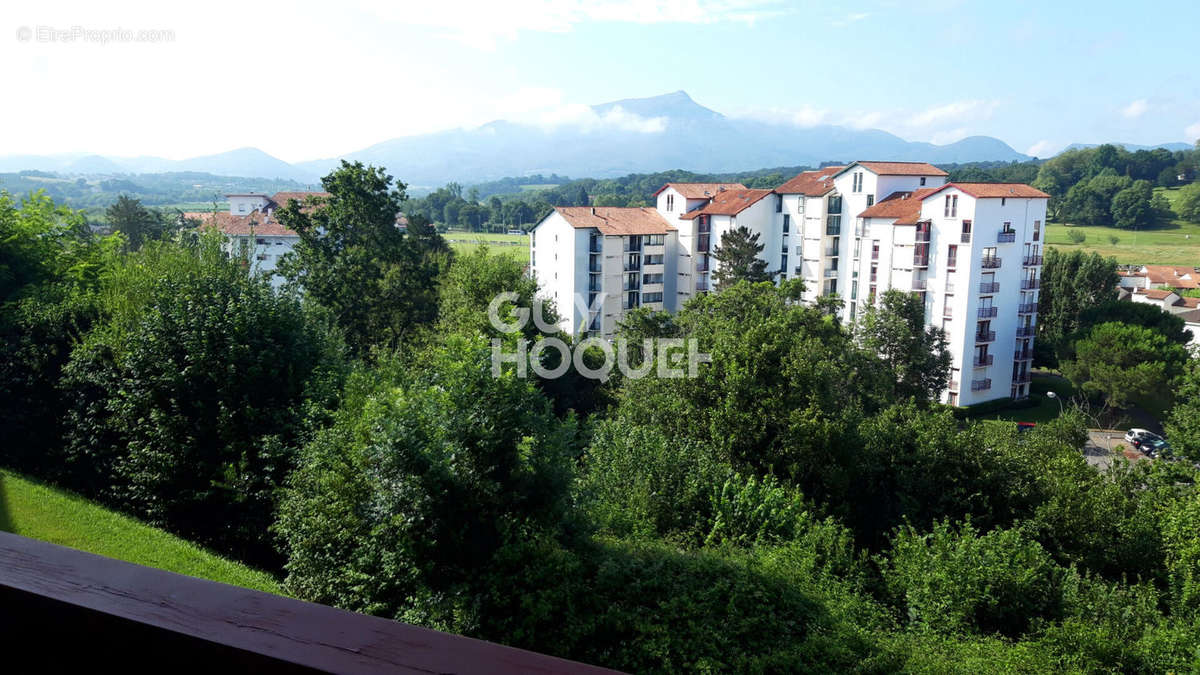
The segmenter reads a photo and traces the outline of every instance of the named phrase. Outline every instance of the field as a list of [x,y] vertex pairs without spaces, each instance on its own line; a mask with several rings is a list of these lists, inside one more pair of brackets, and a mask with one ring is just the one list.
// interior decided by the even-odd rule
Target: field
[[[1065,252],[1078,249],[1087,252],[1096,252],[1107,257],[1115,257],[1120,264],[1154,264],[1195,266],[1200,265],[1200,224],[1189,223],[1179,220],[1175,220],[1170,223],[1154,229],[1136,231],[1107,227],[1094,226],[1073,228],[1060,224],[1047,224],[1046,244]],[[1072,230],[1083,232],[1087,238],[1082,244],[1072,244],[1067,233]],[[1156,193],[1164,193],[1173,205],[1178,196],[1178,189],[1155,188]],[[1111,235],[1120,240],[1114,245],[1110,240]]]
[[75,495],[46,486],[5,470],[0,470],[0,530],[101,555],[199,578],[275,593],[281,592],[278,585],[270,575],[220,557],[180,538],[99,506]]
[[487,245],[491,254],[505,255],[523,262],[529,260],[528,235],[514,235],[495,233],[483,233],[451,230],[443,235],[455,251],[465,254],[471,253],[482,245]]

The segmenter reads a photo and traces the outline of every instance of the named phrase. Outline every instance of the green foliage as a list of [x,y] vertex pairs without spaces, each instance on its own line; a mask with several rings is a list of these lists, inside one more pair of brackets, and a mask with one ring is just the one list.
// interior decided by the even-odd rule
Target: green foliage
[[119,232],[125,237],[129,250],[138,250],[147,242],[164,238],[170,231],[168,220],[161,212],[145,208],[138,199],[122,194],[105,212],[107,221],[115,232]]
[[949,377],[951,358],[945,333],[940,328],[925,326],[925,309],[920,298],[914,294],[893,289],[885,292],[875,304],[870,304],[855,325],[856,337],[864,348],[876,352],[888,367],[894,379],[893,396],[898,399],[914,398],[921,403],[935,402],[946,387]]
[[72,353],[62,384],[68,406],[63,480],[91,494],[96,494],[152,523],[261,565],[272,561],[271,547],[261,534],[272,522],[276,490],[291,469],[293,449],[303,433],[306,401],[327,406],[330,386],[320,384],[337,373],[336,343],[302,311],[295,297],[275,294],[265,280],[248,277],[239,265],[223,256],[219,241],[209,238],[196,251],[161,243],[148,246],[113,270],[102,282],[100,303],[106,317]]
[[1064,253],[1052,248],[1047,250],[1043,261],[1038,311],[1038,335],[1035,344],[1035,360],[1037,365],[1056,367],[1058,363],[1057,354],[1080,325],[1080,316],[1085,311],[1116,299],[1117,276],[1115,259],[1075,251]]
[[293,284],[302,285],[307,296],[330,312],[344,332],[348,342],[358,354],[367,354],[372,347],[395,348],[405,335],[437,319],[437,278],[450,256],[449,247],[425,218],[411,217],[407,235],[394,226],[405,194],[405,186],[378,168],[345,162],[321,181],[330,196],[306,206],[293,201],[278,213],[279,222],[299,233],[300,241],[280,265],[281,272]]
[[1114,322],[1098,324],[1082,339],[1074,344],[1074,358],[1060,363],[1063,373],[1077,389],[1092,395],[1102,396],[1109,406],[1124,408],[1134,404],[1159,407],[1172,400],[1173,379],[1180,374],[1188,354],[1181,345],[1169,341],[1162,334],[1140,326]]
[[1180,218],[1189,222],[1200,223],[1200,182],[1195,182],[1181,188],[1175,206],[1176,212]]
[[411,362],[388,365],[382,373],[359,373],[350,384],[346,402],[335,423],[306,446],[281,508],[277,531],[288,554],[287,588],[304,598],[398,618],[417,596],[442,598],[445,603],[471,603],[481,590],[475,577],[505,545],[542,534],[557,535],[568,525],[567,500],[575,421],[560,422],[531,383],[510,373],[492,377],[489,348],[484,340],[451,337],[446,344],[416,356]]
[[1018,637],[1028,631],[1035,620],[1053,618],[1059,610],[1058,599],[1061,574],[1046,551],[1035,541],[1017,529],[998,529],[981,534],[968,523],[956,528],[942,521],[925,535],[907,526],[897,534],[890,556],[881,562],[884,583],[903,608],[909,624],[945,634],[968,632]]
[[759,257],[764,245],[758,243],[760,236],[742,225],[723,234],[720,243],[715,250],[713,256],[717,263],[713,278],[718,289],[722,289],[739,281],[745,281],[753,283],[771,281],[779,272],[767,272],[767,261]]
[[1166,431],[1174,453],[1194,461],[1200,461],[1200,359],[1192,357],[1187,363],[1175,394],[1176,405],[1170,410],[1166,423]]
[[1113,198],[1111,208],[1113,223],[1116,227],[1128,229],[1152,225],[1156,219],[1156,213],[1151,202],[1153,194],[1151,182],[1144,180],[1139,180],[1117,193]]
[[1068,231],[1068,237],[1073,244],[1083,244],[1086,240],[1086,233],[1077,229],[1072,229]]

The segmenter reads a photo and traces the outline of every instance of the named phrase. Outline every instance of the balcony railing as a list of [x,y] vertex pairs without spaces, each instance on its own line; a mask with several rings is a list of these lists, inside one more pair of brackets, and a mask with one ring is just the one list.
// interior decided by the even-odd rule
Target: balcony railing
[[947,259],[947,269],[953,269],[957,267],[957,261],[956,257],[951,257]]
[[602,240],[595,238],[589,240],[589,253],[598,253],[602,252]]
[[914,267],[928,267],[929,262],[929,258],[928,254],[914,254],[913,263]]
[[641,263],[640,260],[636,262],[627,261],[625,261],[623,269],[627,272],[636,271],[640,271],[641,267]]
[[825,232],[827,236],[839,236],[841,232],[840,224],[835,225],[827,224]]
[[916,243],[928,243],[931,241],[930,237],[930,233],[928,230],[922,231],[918,230],[915,234],[915,239],[914,239]]
[[1027,371],[1023,373],[1019,373],[1013,377],[1013,383],[1016,384],[1028,383],[1031,382],[1031,372]]
[[912,282],[912,290],[927,290],[928,279],[914,279]]
[[989,378],[972,380],[971,387],[972,391],[983,391],[990,390],[992,385],[992,380]]
[[710,283],[706,280],[698,280],[695,285],[695,291],[706,291],[710,290]]
[[990,367],[994,362],[994,355],[989,354],[983,357],[976,356],[973,360],[973,366],[977,368],[984,367]]
[[1015,242],[1016,238],[1016,231],[1000,231],[997,236],[997,243],[1011,243]]
[[955,286],[953,282],[947,281],[945,288],[945,294],[953,294],[955,291]]
[[1038,303],[1023,303],[1018,306],[1018,314],[1030,314],[1038,312]]
[[996,331],[977,331],[975,335],[975,342],[980,343],[991,342],[995,340],[996,335]]
[[475,673],[480,672],[541,673],[610,673],[615,671],[394,621],[132,564],[0,531],[0,594],[5,600],[0,622],[8,662],[16,662],[13,672],[24,672],[21,663],[39,663],[38,671],[69,672],[163,670],[172,662],[203,672]]
[[640,290],[641,286],[640,282],[636,281],[632,281],[626,280],[623,284],[623,290],[626,291]]
[[979,292],[982,294],[993,294],[999,292],[999,282],[984,282],[980,284]]
[[827,257],[835,257],[839,255],[839,250],[835,247],[826,247],[824,250],[824,255]]
[[967,232],[963,232],[960,239],[961,243],[970,243],[971,239],[971,233]]
[[1043,260],[1043,256],[1039,254],[1040,255],[1028,255],[1024,256],[1023,261],[1023,266],[1037,266],[1042,264]]
[[1022,361],[1031,360],[1033,357],[1033,350],[1016,350],[1014,353],[1014,361]]
[[598,273],[602,272],[602,266],[599,260],[593,260],[589,262],[589,272],[594,273]]
[[1028,326],[1019,326],[1016,331],[1016,337],[1034,337],[1036,334],[1036,325],[1032,325]]
[[952,318],[953,314],[952,309],[949,305],[945,305],[943,311],[943,318]]
[[871,259],[872,260],[878,260],[879,258],[879,251],[877,250],[872,250]]
[[985,269],[993,269],[1001,267],[1001,258],[992,256],[988,256],[981,259],[981,267]]
[[979,307],[977,313],[978,318],[983,319],[996,317],[998,314],[998,307],[993,306],[989,307]]
[[1021,286],[1023,290],[1034,290],[1040,288],[1040,279],[1026,279],[1022,281],[1022,286]]
[[840,270],[834,269],[824,269],[824,278],[832,278],[837,276]]
[[959,380],[949,380],[948,385],[948,389],[952,391],[957,391],[959,386]]

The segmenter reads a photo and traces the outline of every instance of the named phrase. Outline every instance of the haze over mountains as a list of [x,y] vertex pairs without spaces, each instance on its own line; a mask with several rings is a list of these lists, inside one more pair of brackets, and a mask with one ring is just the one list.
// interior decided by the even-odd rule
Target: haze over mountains
[[[778,166],[790,166],[866,158],[882,160],[919,160],[946,164],[980,161],[1017,161],[1031,159],[998,139],[977,135],[946,145],[907,141],[886,131],[827,125],[806,127],[741,118],[731,118],[696,103],[683,90],[654,97],[616,101],[583,108],[568,118],[535,123],[497,120],[473,129],[458,129],[393,139],[339,156],[290,164],[252,147],[182,160],[170,160],[154,157],[119,158],[94,155],[20,156],[0,157],[0,171],[40,170],[82,174],[155,173],[173,171],[201,171],[223,176],[282,178],[314,183],[342,158],[380,165],[412,186],[435,186],[451,181],[469,183],[537,173],[600,178],[678,168],[701,172],[728,172]],[[1189,145],[1172,143],[1161,146],[1173,149]]]

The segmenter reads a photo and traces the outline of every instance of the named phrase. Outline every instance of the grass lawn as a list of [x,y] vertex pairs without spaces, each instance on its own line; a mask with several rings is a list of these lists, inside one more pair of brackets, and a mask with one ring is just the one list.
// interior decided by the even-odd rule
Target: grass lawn
[[[1177,219],[1160,227],[1135,231],[1111,227],[1093,226],[1073,228],[1062,224],[1049,223],[1046,229],[1046,244],[1065,252],[1077,249],[1117,258],[1118,263],[1127,264],[1200,265],[1200,224],[1190,223]],[[1180,191],[1176,188],[1168,189],[1156,188],[1155,193],[1164,193],[1173,205],[1178,198]],[[1082,232],[1088,238],[1081,244],[1074,244],[1067,238],[1070,230]],[[1110,235],[1119,238],[1118,244],[1111,244]]]
[[[510,257],[523,263],[527,263],[529,259],[529,249],[523,246],[513,246],[493,245],[488,247],[489,255],[502,255]],[[471,243],[451,240],[450,243],[453,250],[462,255],[470,255],[482,245],[487,244]]]
[[205,579],[280,594],[278,583],[268,574],[223,558],[175,536],[104,508],[76,495],[41,484],[0,468],[0,530],[129,562]]
[[1059,403],[1045,394],[1052,390],[1064,400],[1062,405],[1068,408],[1070,399],[1075,394],[1071,383],[1061,376],[1043,372],[1034,372],[1030,389],[1030,398],[1038,404],[1034,407],[1001,411],[969,417],[975,420],[996,420],[1008,422],[1021,422],[1046,423],[1058,417],[1060,413]]
[[450,230],[442,235],[447,240],[453,242],[492,242],[501,243],[505,245],[513,245],[528,246],[528,239],[527,235],[519,235],[503,233],[494,233],[474,232],[458,230]]

